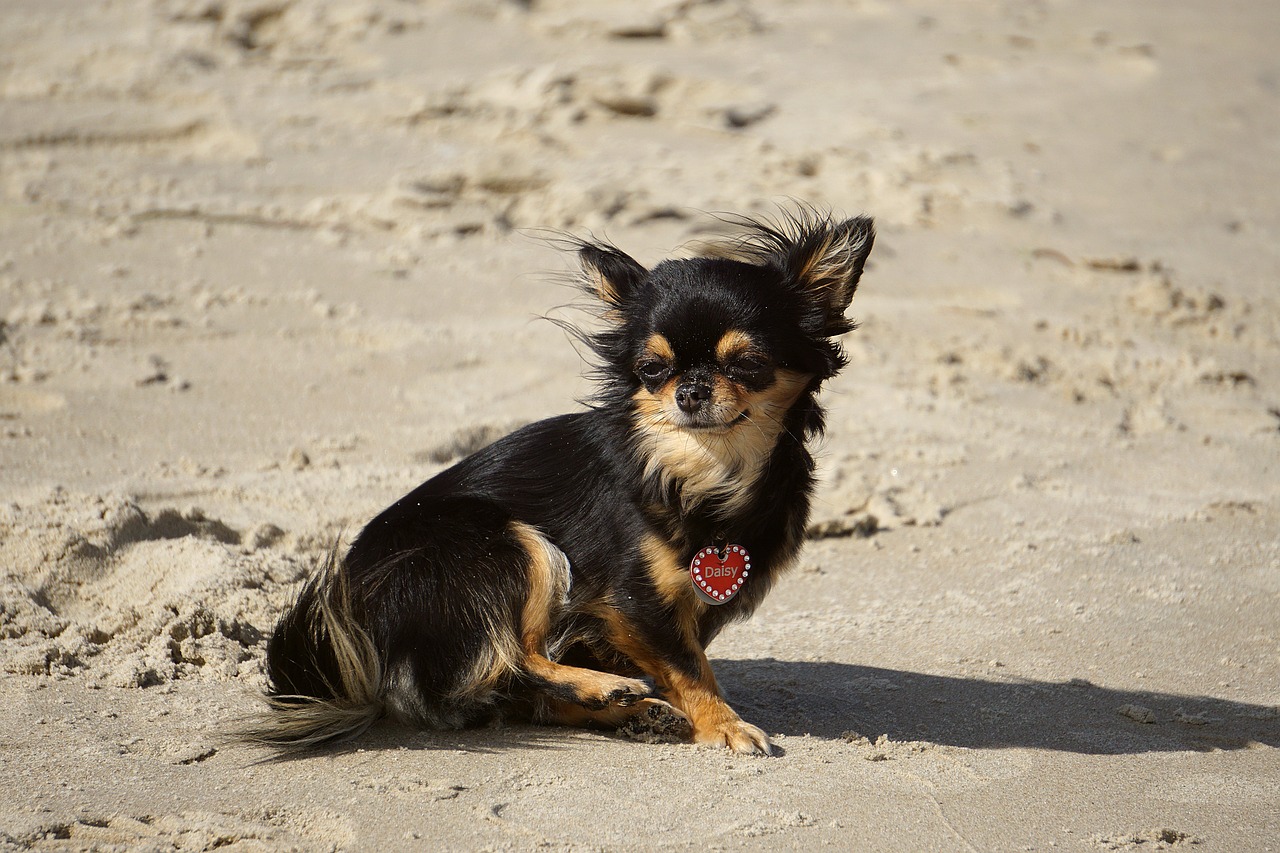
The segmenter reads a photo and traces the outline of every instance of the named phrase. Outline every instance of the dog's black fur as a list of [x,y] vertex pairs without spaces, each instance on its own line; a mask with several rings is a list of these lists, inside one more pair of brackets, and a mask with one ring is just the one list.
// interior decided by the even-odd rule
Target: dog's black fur
[[[526,426],[433,477],[381,513],[309,583],[275,629],[267,651],[270,709],[248,735],[279,746],[306,746],[357,734],[384,713],[426,727],[465,727],[501,714],[550,723],[661,728],[741,752],[770,752],[766,733],[740,719],[723,699],[703,650],[727,622],[748,617],[799,551],[808,514],[815,464],[804,443],[824,428],[816,393],[846,363],[837,338],[854,327],[845,317],[875,236],[870,218],[835,220],[806,209],[773,221],[740,219],[738,237],[698,258],[666,261],[649,270],[610,245],[578,244],[587,290],[604,304],[600,330],[584,337],[598,357],[601,384],[591,409]],[[752,570],[737,597],[714,607],[696,595],[687,568],[697,550],[732,543],[746,547]]]

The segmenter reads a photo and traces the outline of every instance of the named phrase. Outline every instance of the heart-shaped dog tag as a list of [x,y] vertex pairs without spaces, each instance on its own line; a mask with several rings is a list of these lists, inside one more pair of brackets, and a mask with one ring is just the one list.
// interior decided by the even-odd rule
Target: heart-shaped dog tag
[[737,545],[726,545],[723,558],[715,547],[706,547],[695,554],[690,565],[690,576],[695,590],[703,601],[716,605],[727,603],[738,593],[748,577],[751,564],[747,549]]

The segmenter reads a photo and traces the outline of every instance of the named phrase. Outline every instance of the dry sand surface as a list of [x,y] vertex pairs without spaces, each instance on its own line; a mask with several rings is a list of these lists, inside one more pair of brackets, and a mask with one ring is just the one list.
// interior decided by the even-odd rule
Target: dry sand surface
[[[0,849],[452,849],[833,848],[876,850],[1280,849],[1280,3],[1072,0],[658,0],[366,0],[3,0],[0,18]],[[710,651],[731,702],[775,738],[781,755],[767,759],[596,732],[513,726],[440,734],[381,727],[353,745],[286,762],[218,738],[221,728],[255,707],[266,631],[329,544],[463,452],[519,424],[574,408],[588,389],[575,348],[543,314],[572,298],[561,282],[573,264],[539,228],[605,236],[650,264],[707,233],[710,211],[768,212],[788,197],[878,218],[881,235],[855,306],[850,368],[829,386],[823,484],[806,555],[752,620],[723,634]]]

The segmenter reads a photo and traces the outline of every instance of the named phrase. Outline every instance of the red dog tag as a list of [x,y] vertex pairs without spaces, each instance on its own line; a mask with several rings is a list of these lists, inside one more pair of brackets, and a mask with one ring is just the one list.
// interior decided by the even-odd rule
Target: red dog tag
[[724,604],[733,598],[745,583],[751,567],[750,558],[746,549],[736,545],[729,545],[724,548],[724,558],[720,557],[716,547],[706,547],[695,554],[690,565],[690,575],[695,590],[703,601],[715,605]]

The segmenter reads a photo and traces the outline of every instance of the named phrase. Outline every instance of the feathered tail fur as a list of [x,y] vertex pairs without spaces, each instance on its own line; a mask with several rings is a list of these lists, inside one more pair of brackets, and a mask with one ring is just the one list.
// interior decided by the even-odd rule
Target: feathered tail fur
[[271,638],[269,653],[269,687],[264,698],[268,708],[233,733],[235,739],[286,748],[302,749],[358,736],[385,713],[384,667],[372,640],[355,618],[344,563],[335,549],[321,569],[309,579]]

